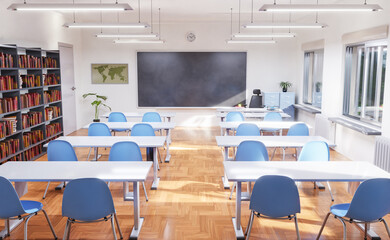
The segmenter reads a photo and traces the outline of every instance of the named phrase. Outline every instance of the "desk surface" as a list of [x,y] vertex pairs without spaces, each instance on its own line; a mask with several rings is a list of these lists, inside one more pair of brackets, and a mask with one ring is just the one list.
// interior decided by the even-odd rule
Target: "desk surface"
[[280,109],[270,110],[266,108],[253,108],[235,107],[227,107],[223,108],[217,108],[216,111],[219,112],[227,112],[236,111],[252,113],[267,112],[284,112]]
[[[133,117],[143,117],[143,116],[145,112],[122,112],[125,116],[130,118]],[[176,115],[176,113],[174,112],[159,112],[160,116],[163,117],[175,117]],[[100,117],[102,117],[108,118],[111,112],[109,112],[104,114]]]
[[[135,137],[127,136],[62,136],[57,139],[62,140],[69,142],[73,147],[111,147],[115,143],[125,141],[131,141],[137,143],[141,148],[150,147],[163,147],[165,142],[166,138],[165,136],[139,136]],[[44,146],[45,147],[49,146],[47,142]]]
[[[147,123],[145,122],[102,122],[105,124],[111,129],[131,129],[135,124],[140,123]],[[146,122],[149,124],[155,129],[153,130],[168,129],[172,129],[174,128],[176,124],[173,122]],[[88,128],[91,123],[89,124],[84,126],[83,128]]]
[[328,143],[329,147],[333,147],[336,145],[330,142],[326,139],[320,136],[216,136],[217,145],[220,147],[236,147],[243,141],[248,140],[252,140],[259,141],[263,142],[266,147],[292,147],[290,148],[299,147],[303,147],[307,142],[314,141],[323,141]]
[[225,161],[223,164],[229,181],[254,181],[264,175],[284,175],[289,177],[296,181],[362,181],[373,178],[390,178],[390,173],[389,173],[370,163],[358,161],[340,161],[318,162],[275,161],[261,162]]
[[121,182],[126,181],[145,181],[148,174],[152,166],[152,162],[107,162],[109,161],[101,162],[59,162],[37,161],[21,161],[19,162],[7,162],[0,166],[0,176],[7,178],[11,181],[19,181],[23,182],[28,181],[68,181],[79,178],[99,178],[106,181],[117,181]]
[[[247,118],[264,118],[267,113],[268,112],[243,112],[244,117]],[[218,112],[217,111],[216,116],[221,118],[225,118],[228,113],[229,112]],[[290,118],[291,116],[283,112],[280,112],[282,118]]]
[[[242,123],[252,123],[257,125],[260,129],[267,128],[287,129],[288,129],[292,126],[298,123],[302,123],[304,122],[288,121],[243,121],[241,122],[220,122],[219,124],[221,128],[231,128],[235,129],[236,128]],[[309,128],[311,127],[309,126],[308,126]]]

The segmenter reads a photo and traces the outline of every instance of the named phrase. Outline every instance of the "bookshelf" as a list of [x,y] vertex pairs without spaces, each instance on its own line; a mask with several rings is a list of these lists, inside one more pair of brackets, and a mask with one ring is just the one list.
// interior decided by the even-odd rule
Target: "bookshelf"
[[0,45],[0,164],[9,161],[32,161],[45,154],[43,147],[45,143],[63,135],[62,101],[61,98],[61,81],[59,55],[59,51],[49,51],[36,48],[25,48],[14,45]]

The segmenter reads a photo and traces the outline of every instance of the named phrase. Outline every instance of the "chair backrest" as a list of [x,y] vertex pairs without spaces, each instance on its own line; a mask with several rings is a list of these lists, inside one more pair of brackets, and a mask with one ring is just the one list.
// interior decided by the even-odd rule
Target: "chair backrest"
[[109,128],[106,124],[102,123],[92,123],[89,125],[88,132],[88,136],[111,136],[111,132]]
[[142,122],[162,122],[160,114],[157,112],[148,112],[144,113],[144,114],[142,118]]
[[285,176],[275,175],[265,175],[256,180],[252,193],[250,201],[250,209],[263,215],[275,218],[283,217],[295,214],[300,212],[300,200],[298,190],[296,186],[294,181],[290,178]]
[[290,127],[290,129],[288,131],[287,136],[309,136],[309,130],[306,124],[304,123],[297,123]]
[[259,141],[255,141],[249,140],[247,141],[242,141],[237,148],[236,156],[235,157],[236,161],[268,161],[269,159],[268,153],[266,148],[264,144]]
[[232,111],[234,112],[229,112],[226,116],[226,122],[243,121],[244,121],[244,117],[242,113],[237,111]]
[[47,155],[48,161],[78,161],[77,157],[74,150],[72,146],[69,142],[62,140],[54,140],[49,142],[47,150]]
[[347,213],[346,217],[362,221],[368,221],[366,222],[377,220],[390,213],[390,179],[380,178],[375,179],[371,179],[367,180],[360,184],[354,195]]
[[134,142],[129,141],[125,141],[123,142],[118,142],[114,144],[111,148],[109,155],[109,161],[142,161],[142,155],[139,146]]
[[328,161],[330,160],[330,156],[329,147],[327,143],[322,141],[313,141],[305,144],[301,151],[300,155],[299,156],[298,161]]
[[92,221],[100,219],[105,217],[111,214],[115,213],[114,205],[111,193],[107,184],[103,180],[95,178],[84,178],[72,180],[68,183],[63,194],[62,209],[62,216],[67,217],[82,221]]
[[7,179],[1,176],[0,177],[0,219],[4,219],[21,215],[25,213],[25,211],[13,186],[11,182]]
[[242,123],[237,127],[236,132],[236,136],[260,136],[260,129],[255,124],[251,123]]
[[264,121],[282,121],[282,118],[280,113],[278,112],[268,112],[264,117]]
[[121,112],[112,112],[109,114],[108,121],[109,122],[127,122],[127,119],[125,115]]
[[150,124],[146,123],[138,123],[134,125],[131,130],[131,136],[155,136],[155,132],[153,128]]

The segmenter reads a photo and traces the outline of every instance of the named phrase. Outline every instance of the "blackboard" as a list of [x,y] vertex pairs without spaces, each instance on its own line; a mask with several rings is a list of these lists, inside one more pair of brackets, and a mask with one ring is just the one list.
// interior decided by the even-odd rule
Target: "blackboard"
[[197,107],[232,106],[238,103],[245,101],[246,95],[246,78],[247,52],[137,52],[137,59],[138,89],[138,107]]

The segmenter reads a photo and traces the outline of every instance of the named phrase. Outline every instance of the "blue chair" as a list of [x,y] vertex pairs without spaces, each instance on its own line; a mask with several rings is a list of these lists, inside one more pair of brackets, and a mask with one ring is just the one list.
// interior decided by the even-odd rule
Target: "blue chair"
[[157,112],[147,112],[145,113],[144,113],[142,118],[142,122],[162,122],[160,114]]
[[[111,132],[108,126],[104,123],[103,123],[97,122],[99,123],[92,123],[89,125],[88,132],[88,136],[111,136]],[[96,147],[94,148],[95,156],[95,160],[96,162],[99,157],[98,152],[98,148]],[[91,147],[88,154],[87,160],[88,162],[91,152],[92,148]]]
[[[234,112],[228,112],[225,119],[226,122],[241,122],[245,120],[245,119],[242,113],[237,111],[232,111]],[[229,135],[229,131],[232,129],[226,129],[226,134]],[[234,136],[234,131],[233,134]]]
[[63,194],[62,209],[62,213],[63,217],[67,217],[67,221],[63,239],[69,239],[69,237],[72,223],[80,223],[97,222],[111,220],[111,225],[113,232],[114,238],[117,239],[115,228],[114,219],[115,219],[121,239],[123,238],[122,233],[117,218],[111,193],[107,185],[103,180],[95,178],[83,178],[81,179],[76,179],[69,182]]
[[247,235],[246,239],[249,239],[251,230],[253,223],[254,216],[267,218],[282,219],[286,219],[290,220],[294,218],[297,237],[297,239],[300,239],[297,216],[296,214],[300,212],[300,200],[298,190],[293,180],[289,177],[276,175],[267,175],[259,178],[255,183],[251,197],[249,209],[251,210],[251,214],[245,234]]
[[236,132],[236,136],[260,136],[260,129],[255,124],[251,123],[241,123],[237,128]]
[[[127,122],[127,119],[125,115],[121,112],[112,112],[109,114],[108,121],[109,122]],[[123,129],[112,129],[113,134],[114,132],[114,137],[116,132],[125,132],[129,130]]]
[[25,220],[24,225],[24,239],[27,240],[28,223],[31,217],[35,216],[39,211],[43,212],[49,225],[53,235],[56,240],[57,238],[55,231],[46,212],[43,208],[43,204],[39,202],[35,201],[25,200],[20,200],[11,182],[7,179],[1,176],[0,177],[0,219],[5,219],[5,228],[7,231],[7,235],[10,236],[10,220],[17,220],[15,219]]
[[387,224],[383,217],[389,213],[390,213],[390,179],[376,178],[378,179],[369,179],[360,184],[353,197],[351,203],[336,204],[330,207],[330,211],[326,216],[316,239],[319,239],[330,214],[334,215],[336,219],[340,220],[343,225],[343,239],[346,240],[347,235],[345,222],[356,223],[365,223],[365,239],[367,239],[367,226],[369,223],[382,222],[384,223],[387,233],[390,239],[390,232]]
[[[287,136],[309,136],[309,130],[308,126],[304,123],[297,123],[290,127],[290,128],[287,133]],[[285,158],[285,148],[283,148],[283,161]],[[295,148],[295,155],[297,159],[297,148]]]
[[[327,143],[322,141],[313,141],[305,144],[299,156],[298,161],[328,161],[330,160],[330,156],[329,147]],[[334,201],[333,195],[331,189],[329,182],[327,182],[332,201]],[[316,188],[316,184],[314,181],[314,188]]]
[[[268,154],[267,149],[263,143],[259,141],[248,140],[246,141],[242,141],[237,148],[237,152],[235,158],[236,161],[269,161],[269,157]],[[237,183],[234,183],[232,187],[231,193],[229,199],[232,199],[232,196]],[[249,192],[250,184],[249,184],[248,188],[248,192]]]
[[[125,141],[123,142],[118,142],[113,145],[110,151],[109,157],[108,161],[142,161],[142,157],[141,152],[139,147],[135,142]],[[146,199],[148,202],[148,198],[144,182],[142,182],[143,187]]]
[[[282,117],[280,113],[278,112],[268,112],[264,117],[264,121],[282,121]],[[274,136],[276,132],[280,131],[280,129],[270,128],[265,128],[260,130],[263,132],[271,132]]]
[[[49,142],[47,150],[47,155],[48,161],[78,161],[77,157],[74,150],[72,146],[69,142],[62,140],[54,140]],[[49,181],[48,183],[43,196],[43,199],[45,199],[50,183]],[[65,182],[64,181],[63,186],[65,186]]]

